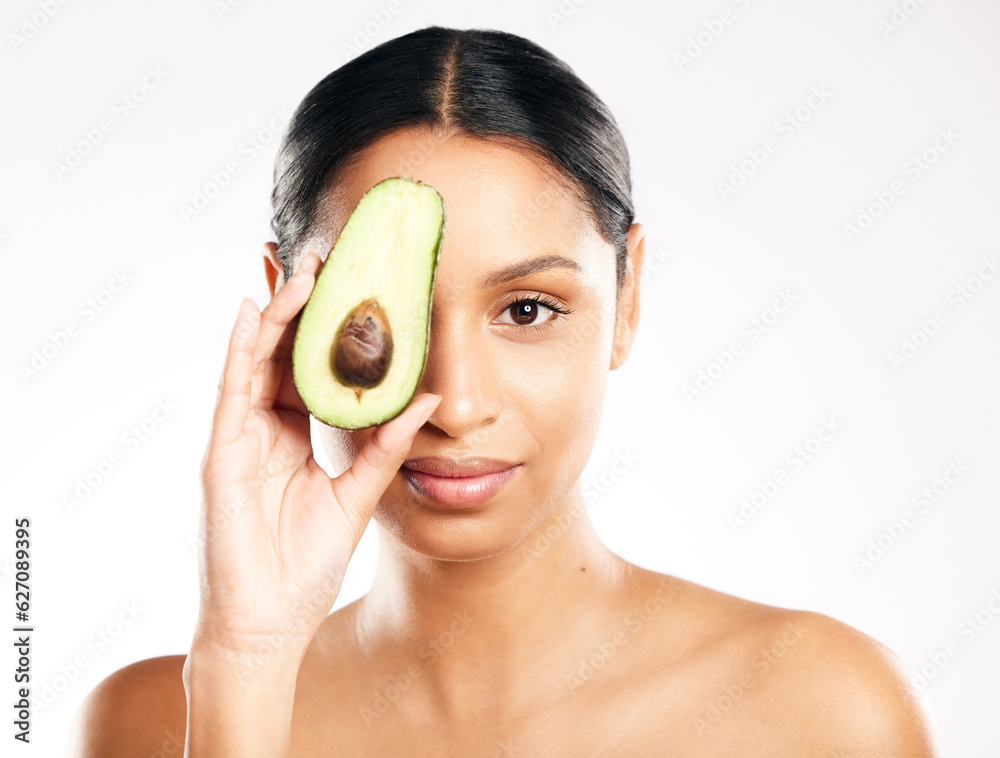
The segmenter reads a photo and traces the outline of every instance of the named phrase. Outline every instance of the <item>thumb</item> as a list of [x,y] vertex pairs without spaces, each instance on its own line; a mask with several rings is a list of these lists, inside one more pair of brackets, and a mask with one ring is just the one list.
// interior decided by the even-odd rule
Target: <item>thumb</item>
[[402,414],[381,425],[377,426],[356,458],[349,470],[330,481],[334,498],[354,526],[356,533],[356,542],[360,540],[380,498],[405,459],[416,433],[437,407],[441,399],[440,395],[427,393],[420,396],[420,402],[412,402]]

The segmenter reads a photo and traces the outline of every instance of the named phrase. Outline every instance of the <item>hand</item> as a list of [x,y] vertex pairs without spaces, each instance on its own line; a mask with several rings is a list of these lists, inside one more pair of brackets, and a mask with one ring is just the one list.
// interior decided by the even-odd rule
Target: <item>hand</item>
[[203,500],[203,546],[200,557],[201,602],[196,636],[240,653],[253,653],[263,648],[301,657],[337,598],[350,557],[356,548],[380,498],[407,455],[415,435],[440,400],[440,395],[421,394],[397,417],[376,428],[348,471],[332,480],[314,459],[310,438],[310,416],[292,384],[290,355],[295,331],[293,322],[311,293],[322,260],[310,252],[261,313],[250,299],[244,299],[231,336],[209,443],[202,465]]

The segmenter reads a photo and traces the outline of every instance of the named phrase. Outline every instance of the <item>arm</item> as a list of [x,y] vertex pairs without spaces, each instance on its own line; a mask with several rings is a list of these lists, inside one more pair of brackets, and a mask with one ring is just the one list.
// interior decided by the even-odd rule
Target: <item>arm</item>
[[268,656],[236,651],[196,637],[183,667],[183,681],[187,702],[186,744],[185,757],[210,756],[217,758],[270,758],[287,755],[297,674],[302,655],[296,652],[282,652]]
[[186,758],[280,758],[288,754],[296,680],[305,651],[336,600],[348,564],[381,497],[407,455],[414,437],[441,398],[422,395],[398,416],[373,430],[349,470],[332,480],[312,456],[310,416],[292,382],[290,357],[295,333],[294,320],[311,293],[321,259],[309,253],[289,281],[281,286],[261,314],[250,301],[244,301],[232,332],[210,439],[202,467],[203,503],[200,534],[199,572],[201,595],[197,627],[182,675],[188,709]]
[[381,497],[410,450],[413,438],[441,398],[421,395],[399,415],[374,429],[348,471],[332,480],[312,456],[310,416],[292,384],[290,360],[295,318],[310,295],[321,259],[310,253],[261,313],[246,299],[231,335],[209,443],[202,464],[203,506],[201,510],[199,564],[200,596],[198,623],[187,658],[168,673],[145,678],[143,667],[116,672],[91,694],[79,720],[74,755],[105,758],[150,754],[144,748],[162,727],[154,713],[170,688],[184,709],[185,719],[172,718],[185,732],[185,758],[281,758],[288,754],[297,675],[306,650],[336,600],[349,561]]

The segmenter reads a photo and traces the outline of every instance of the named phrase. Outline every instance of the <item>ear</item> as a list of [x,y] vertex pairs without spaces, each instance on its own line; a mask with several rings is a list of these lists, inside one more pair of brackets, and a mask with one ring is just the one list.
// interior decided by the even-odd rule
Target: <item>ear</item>
[[266,242],[264,246],[263,256],[264,260],[265,273],[270,293],[272,298],[284,283],[284,270],[280,261],[277,256],[277,244],[274,242]]
[[638,323],[640,311],[640,291],[639,282],[641,274],[644,253],[645,229],[641,223],[632,223],[627,238],[627,251],[625,275],[616,315],[615,330],[610,369],[614,370],[623,364],[631,349]]

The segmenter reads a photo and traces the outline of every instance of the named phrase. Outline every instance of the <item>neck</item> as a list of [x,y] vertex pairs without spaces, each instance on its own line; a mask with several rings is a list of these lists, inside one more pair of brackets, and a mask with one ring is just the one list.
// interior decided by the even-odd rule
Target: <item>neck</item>
[[584,628],[607,614],[610,596],[619,594],[630,565],[605,547],[593,529],[578,484],[524,540],[510,549],[485,559],[466,561],[443,561],[420,555],[380,529],[380,557],[373,588],[364,599],[361,620],[367,637],[393,657],[403,651],[394,665],[405,667],[406,658],[413,658],[420,668],[421,678],[443,707],[456,713],[486,690],[495,706],[498,697],[516,705],[533,694],[537,704],[538,682],[530,682],[562,657],[575,653],[567,643],[571,630]]

